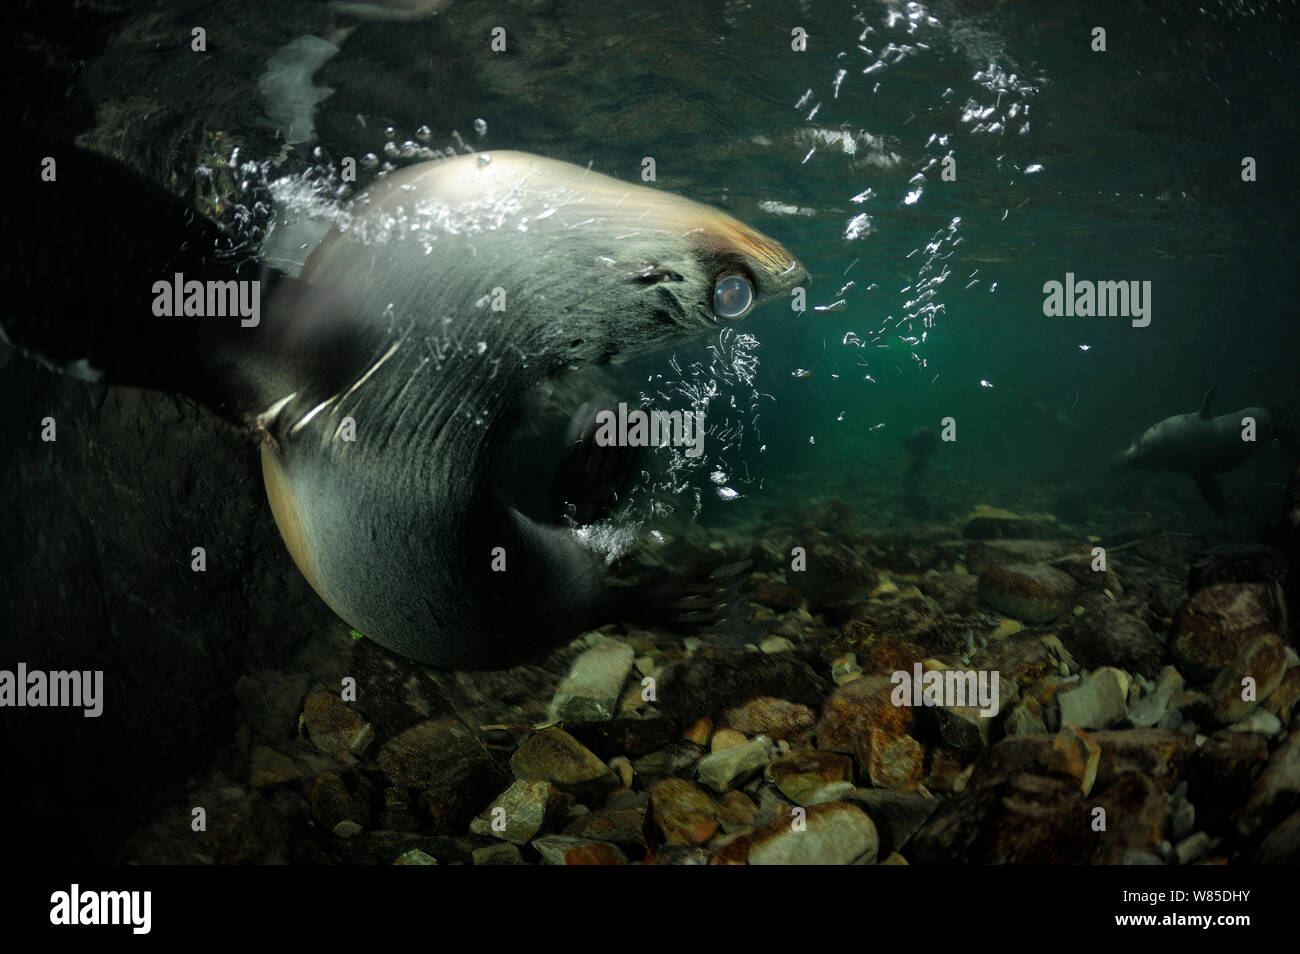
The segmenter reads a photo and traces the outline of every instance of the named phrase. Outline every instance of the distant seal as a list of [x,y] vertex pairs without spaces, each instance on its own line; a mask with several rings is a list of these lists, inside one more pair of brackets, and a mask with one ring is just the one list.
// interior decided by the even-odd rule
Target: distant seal
[[[1223,493],[1213,477],[1236,467],[1252,454],[1261,443],[1271,440],[1274,435],[1274,417],[1268,408],[1254,406],[1219,416],[1213,416],[1213,396],[1217,385],[1212,385],[1207,391],[1197,412],[1168,417],[1150,426],[1115,458],[1116,464],[1142,469],[1183,473],[1192,477],[1205,500],[1221,516],[1227,511]],[[1253,440],[1246,440],[1247,418],[1253,421]]]

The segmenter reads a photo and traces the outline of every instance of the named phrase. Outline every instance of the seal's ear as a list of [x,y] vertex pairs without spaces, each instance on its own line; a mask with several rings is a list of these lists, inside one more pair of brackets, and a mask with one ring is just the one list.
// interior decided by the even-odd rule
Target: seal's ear
[[[0,209],[0,229],[15,239],[0,260],[0,289],[5,301],[0,327],[15,350],[54,369],[100,383],[145,387],[189,395],[239,424],[249,424],[273,401],[294,390],[294,372],[327,349],[336,354],[351,354],[335,333],[321,333],[306,347],[289,335],[297,282],[261,265],[255,248],[246,248],[185,202],[120,163],[38,130],[20,129],[13,148],[0,151],[0,172],[12,189]],[[278,322],[263,305],[273,294],[283,304]],[[190,290],[201,287],[204,292],[190,306]],[[344,332],[349,325],[337,320],[330,331]]]
[[1207,420],[1213,417],[1213,396],[1214,392],[1217,387],[1217,383],[1211,385],[1205,394],[1198,413],[1199,417]]

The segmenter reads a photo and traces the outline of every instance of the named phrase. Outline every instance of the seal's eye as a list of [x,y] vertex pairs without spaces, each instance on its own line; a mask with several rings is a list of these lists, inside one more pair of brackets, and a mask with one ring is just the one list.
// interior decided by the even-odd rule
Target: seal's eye
[[734,273],[728,273],[720,278],[715,285],[714,294],[714,312],[719,318],[735,320],[747,313],[753,303],[754,295],[752,285],[743,277]]

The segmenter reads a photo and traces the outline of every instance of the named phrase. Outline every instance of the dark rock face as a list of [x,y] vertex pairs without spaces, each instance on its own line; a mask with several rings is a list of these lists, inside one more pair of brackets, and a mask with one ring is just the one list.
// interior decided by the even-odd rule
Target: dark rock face
[[[22,830],[42,833],[42,852],[75,846],[77,857],[99,858],[132,823],[139,795],[206,763],[235,711],[235,686],[241,673],[281,664],[315,633],[347,633],[292,565],[267,506],[253,443],[189,401],[147,392],[115,388],[98,400],[85,384],[39,371],[29,362],[15,361],[0,378],[0,519],[6,570],[0,574],[0,605],[6,606],[6,657],[34,668],[104,670],[104,714],[96,720],[53,710],[0,710],[0,732],[8,732],[11,758],[43,766],[51,791],[73,791],[87,777],[97,777],[100,809],[93,821],[59,809],[57,818],[41,819],[42,799],[31,805],[37,814]],[[264,731],[284,732],[284,713],[265,712]],[[40,420],[55,418],[57,441],[40,441]],[[191,570],[191,548],[206,549],[207,571]],[[46,758],[54,746],[61,754],[57,761]]]
[[1255,778],[1267,760],[1269,747],[1264,737],[1256,733],[1221,730],[1208,737],[1188,763],[1189,796],[1196,807],[1198,823],[1208,831],[1216,833],[1228,831],[1230,818],[1245,801]]
[[1085,612],[1072,618],[1062,628],[1060,637],[1062,642],[1079,663],[1089,669],[1104,665],[1114,665],[1152,679],[1159,674],[1165,654],[1165,638],[1155,632],[1141,618],[1117,608],[1114,603],[1099,593],[1087,593],[1079,600]]

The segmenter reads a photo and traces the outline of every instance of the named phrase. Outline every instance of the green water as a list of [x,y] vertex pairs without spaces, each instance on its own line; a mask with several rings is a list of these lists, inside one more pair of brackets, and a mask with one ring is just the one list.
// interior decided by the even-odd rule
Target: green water
[[[660,186],[725,206],[794,249],[812,273],[807,313],[772,306],[745,322],[758,340],[759,434],[727,460],[741,509],[756,496],[790,505],[831,492],[869,509],[881,505],[880,483],[897,482],[906,461],[900,439],[911,428],[955,418],[957,441],[942,445],[928,473],[939,519],[980,500],[1004,506],[1063,506],[1082,523],[1127,511],[1155,510],[1172,520],[1213,521],[1188,480],[1179,476],[1113,474],[1109,458],[1150,422],[1194,409],[1216,381],[1218,413],[1254,404],[1297,404],[1294,239],[1296,116],[1285,91],[1295,89],[1294,5],[992,4],[806,4],[777,14],[770,5],[701,5],[609,23],[598,16],[572,42],[597,48],[610,41],[620,56],[594,57],[577,101],[569,88],[563,143],[535,130],[536,116],[490,115],[491,140],[553,151],[631,177],[641,154],[658,158]],[[1151,282],[1151,322],[1140,329],[1124,318],[1045,318],[1043,283],[1078,278]],[[1247,509],[1279,498],[1288,454],[1270,445],[1224,482]],[[568,89],[576,75],[559,67],[533,79]],[[790,24],[808,29],[807,52],[789,50]],[[1094,25],[1107,28],[1107,51],[1090,50]],[[1243,156],[1257,160],[1257,182],[1242,182]],[[956,181],[942,181],[937,160],[955,159]],[[916,303],[920,283],[937,276],[928,302]],[[854,136],[853,156],[825,134]],[[814,312],[842,298],[843,311]],[[859,213],[870,225],[853,232]]]
[[[398,143],[426,125],[439,142],[457,130],[476,148],[524,148],[636,182],[646,156],[656,160],[656,185],[724,208],[786,244],[810,270],[806,312],[770,304],[739,328],[758,339],[754,380],[723,382],[708,339],[676,353],[688,385],[720,384],[709,409],[712,454],[690,477],[706,520],[759,519],[755,514],[837,494],[886,525],[905,518],[905,433],[952,417],[957,441],[942,444],[925,475],[929,520],[958,518],[975,503],[1067,510],[1082,524],[1143,510],[1173,522],[1214,520],[1188,480],[1177,475],[1114,474],[1110,457],[1156,419],[1197,408],[1204,390],[1217,381],[1217,412],[1278,403],[1297,407],[1294,254],[1295,4],[967,3],[671,3],[633,10],[592,2],[455,5],[425,24],[363,26],[316,78],[336,91],[317,111],[320,142],[333,156],[381,151],[386,127]],[[1151,282],[1151,322],[1140,329],[1124,318],[1045,318],[1043,284],[1069,274],[1085,280]],[[1224,481],[1263,520],[1287,471],[1288,453],[1269,446]],[[665,355],[636,368],[646,381],[684,383]],[[509,53],[491,54],[486,39],[496,24],[507,30]],[[231,128],[264,136],[253,113],[227,116]],[[1244,156],[1256,159],[1256,182],[1241,181]],[[795,26],[807,32],[806,50],[791,49]],[[1095,26],[1106,29],[1106,51],[1093,51]],[[297,5],[286,4],[296,26],[311,21]],[[955,163],[955,181],[941,176],[945,158]]]

